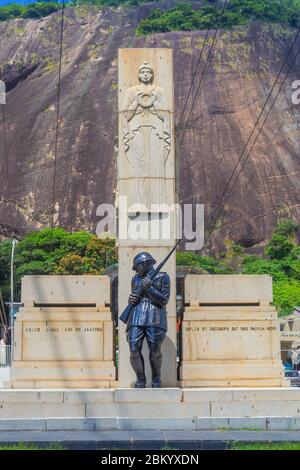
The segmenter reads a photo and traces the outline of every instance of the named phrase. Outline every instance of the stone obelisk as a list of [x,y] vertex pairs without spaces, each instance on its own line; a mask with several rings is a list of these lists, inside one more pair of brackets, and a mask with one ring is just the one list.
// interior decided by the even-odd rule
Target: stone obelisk
[[[175,157],[174,134],[173,61],[172,49],[148,49],[120,49],[118,62],[119,74],[119,99],[118,103],[119,119],[117,169],[117,189],[116,204],[118,212],[118,254],[119,258],[118,277],[119,292],[118,296],[119,314],[127,306],[129,294],[131,290],[132,260],[139,251],[149,251],[159,263],[163,259],[175,244]],[[176,263],[174,254],[163,268],[171,278],[171,296],[167,306],[168,316],[168,333],[163,345],[162,386],[167,387],[177,386],[176,355]],[[119,321],[119,374],[118,378],[120,387],[131,387],[135,380],[135,375],[130,365],[129,348],[126,338],[125,325]],[[147,346],[144,345],[143,355],[145,359],[147,375],[147,387],[151,379],[148,361]]]

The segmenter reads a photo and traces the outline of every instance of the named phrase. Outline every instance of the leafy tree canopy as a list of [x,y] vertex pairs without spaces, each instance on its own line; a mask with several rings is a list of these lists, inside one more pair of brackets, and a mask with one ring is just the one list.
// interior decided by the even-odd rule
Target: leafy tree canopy
[[294,27],[299,27],[300,23],[300,0],[230,0],[226,8],[220,7],[216,9],[212,2],[207,2],[206,5],[195,8],[195,6],[186,2],[178,5],[174,8],[167,10],[157,8],[152,10],[148,18],[142,20],[137,29],[137,35],[144,35],[154,33],[161,33],[171,31],[183,31],[219,28],[230,28],[234,26],[243,25],[256,20],[279,23]]
[[[61,228],[48,228],[41,231],[29,233],[26,237],[17,244],[15,251],[15,266],[17,293],[17,297],[20,297],[20,285],[22,276],[32,274],[102,274],[106,267],[117,262],[117,253],[115,245],[115,238],[110,238],[100,239],[96,236],[84,231],[79,232],[69,233]],[[0,243],[0,283],[3,295],[9,299],[11,242],[10,240],[6,240]]]
[[[265,256],[247,255],[240,245],[228,244],[227,249],[231,256],[224,256],[220,259],[208,256],[201,256],[193,252],[186,251],[177,253],[177,265],[195,267],[212,274],[230,274],[234,273],[251,274],[267,274],[273,277],[274,297],[274,303],[278,309],[280,315],[290,314],[295,306],[300,306],[300,247],[297,242],[296,233],[299,226],[291,219],[281,221],[276,228],[265,250]],[[114,237],[100,238],[84,231],[70,233],[61,228],[52,229],[48,228],[41,231],[30,233],[17,244],[15,251],[16,299],[20,299],[20,288],[22,276],[30,274],[102,274],[108,266],[117,263],[117,251]],[[11,240],[5,240],[0,243],[0,287],[5,298],[9,301],[10,291],[10,270]]]
[[273,286],[274,304],[278,309],[280,315],[287,315],[291,313],[295,306],[300,306],[300,247],[297,242],[296,234],[298,227],[297,223],[290,219],[285,219],[278,224],[272,236],[265,249],[265,257],[245,254],[241,246],[232,244],[227,247],[230,252],[230,256],[226,256],[221,259],[201,256],[194,253],[188,252],[177,253],[177,265],[183,265],[196,267],[204,269],[206,272],[214,274],[228,274],[232,273],[253,274],[266,274],[273,277]]

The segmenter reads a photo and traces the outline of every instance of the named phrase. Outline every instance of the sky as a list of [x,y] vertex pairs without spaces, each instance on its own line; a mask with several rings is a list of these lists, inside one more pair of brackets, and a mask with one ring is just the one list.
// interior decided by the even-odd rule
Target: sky
[[[15,3],[23,5],[28,5],[26,4],[34,3],[39,0],[1,0],[0,1],[0,6],[3,6],[8,5],[12,3]],[[41,1],[43,0],[40,0]]]
[[0,6],[2,6],[7,5],[12,3],[16,3],[24,5],[29,3],[33,3],[37,0],[14,0],[16,1],[10,0],[0,0]]

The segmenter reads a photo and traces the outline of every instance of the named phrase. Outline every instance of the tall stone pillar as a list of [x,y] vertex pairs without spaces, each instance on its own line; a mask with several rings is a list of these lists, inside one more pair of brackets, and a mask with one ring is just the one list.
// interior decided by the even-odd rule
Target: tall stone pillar
[[[159,263],[175,244],[175,158],[173,108],[173,66],[171,49],[148,49],[119,49],[119,130],[117,167],[118,175],[116,204],[118,208],[119,294],[118,302],[120,314],[127,305],[129,294],[131,290],[132,262],[135,255],[141,251],[149,251]],[[163,346],[162,384],[166,387],[177,386],[176,355],[176,270],[175,253],[162,270],[169,273],[171,281],[171,296],[167,306],[168,316],[168,334]],[[119,387],[131,387],[135,380],[135,376],[130,364],[128,344],[126,340],[126,326],[119,321]],[[143,352],[146,365],[147,387],[151,381],[151,377],[147,347],[145,344]]]

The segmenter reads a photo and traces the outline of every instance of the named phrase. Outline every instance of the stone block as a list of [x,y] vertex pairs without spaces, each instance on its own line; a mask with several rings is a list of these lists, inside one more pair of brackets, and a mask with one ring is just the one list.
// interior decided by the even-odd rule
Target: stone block
[[24,419],[20,418],[22,419],[0,419],[0,431],[44,431],[46,430],[45,421],[44,419]]
[[221,402],[219,401],[226,402],[233,402],[234,391],[230,390],[202,389],[204,390],[183,389],[183,402],[186,403],[209,402],[216,402],[214,401]]
[[267,426],[266,419],[265,417],[251,417],[243,418],[235,417],[232,417],[228,418],[228,425],[230,429],[251,430],[267,430]]
[[93,419],[79,418],[56,418],[52,419],[46,419],[46,431],[95,431],[95,424]]
[[217,430],[221,428],[228,428],[229,426],[228,422],[228,418],[223,417],[225,418],[218,417],[220,418],[213,417],[215,418],[209,417],[198,417],[197,420],[196,428],[200,431],[205,430]]
[[83,402],[88,403],[113,403],[114,399],[114,390],[76,390],[72,391],[63,391],[63,398],[65,403],[79,403]]
[[259,388],[252,389],[246,388],[246,389],[233,390],[233,400],[235,401],[244,402],[265,400],[270,401],[300,401],[300,389],[294,388],[279,389],[277,388],[257,389]]
[[182,400],[182,393],[181,389],[177,388],[173,388],[149,389],[119,389],[115,390],[114,395],[114,401],[117,403],[161,403],[159,404],[168,403],[180,403]]
[[223,362],[219,360],[213,361],[182,361],[180,369],[180,384],[182,388],[205,387],[255,387],[286,387],[288,384],[284,377],[282,364],[279,360],[261,361],[252,361],[246,359],[240,362],[236,361],[232,362],[229,360]]
[[[272,431],[285,431],[297,429],[297,428],[294,427],[295,422],[295,418],[293,417],[286,416],[283,416],[279,417],[268,417],[266,421],[267,421],[267,430]],[[299,427],[298,429],[300,429],[300,425]]]
[[165,419],[158,418],[154,419],[144,418],[117,418],[117,430],[154,430],[158,431],[171,430],[178,430],[182,431],[189,430],[196,430],[196,418],[179,418],[175,418]]
[[108,276],[86,275],[68,275],[64,276],[48,275],[31,275],[22,277],[21,301],[26,306],[33,306],[36,304],[72,304],[74,305],[95,304],[95,306],[104,306],[110,303],[110,281]]
[[[221,306],[212,306],[202,307],[192,306],[185,308],[184,319],[187,322],[199,321],[204,322],[224,322],[228,321],[243,322],[250,321],[253,325],[253,322],[264,322],[273,320],[277,321],[278,316],[275,307],[269,307],[265,308],[259,307]],[[202,327],[206,327],[204,323]],[[239,331],[239,329],[233,331]],[[253,328],[252,331],[256,331]]]
[[191,305],[208,304],[226,304],[250,304],[261,303],[265,305],[271,303],[273,298],[272,291],[272,280],[271,276],[265,275],[187,275],[185,281],[185,301]]
[[153,419],[153,415],[162,419],[186,418],[193,419],[199,416],[210,416],[210,411],[209,404],[205,403],[181,404],[175,403],[158,405],[157,403],[130,403],[130,406],[126,403],[100,404],[98,403],[86,403],[86,417],[119,417],[138,418],[143,417],[143,419]]
[[17,390],[19,391],[1,389],[0,392],[0,403],[17,403],[21,402],[26,403],[63,403],[63,391],[51,391],[43,390],[39,391],[27,390]]
[[36,403],[2,403],[0,406],[0,419],[3,418],[7,419],[12,418],[51,418],[60,417],[85,417],[85,404],[83,403]]
[[46,380],[50,381],[51,380],[98,380],[109,381],[115,379],[115,369],[112,361],[43,361],[39,362],[31,361],[15,361],[11,370],[11,381],[18,380],[37,380],[41,381]]
[[246,417],[279,416],[300,416],[300,402],[294,401],[290,402],[286,401],[270,401],[259,400],[257,401],[248,402],[218,403],[211,403],[211,416],[224,417]]
[[72,389],[112,389],[116,387],[116,381],[105,381],[94,379],[90,379],[80,379],[68,380],[64,379],[60,380],[40,380],[36,379],[34,380],[30,379],[22,380],[14,380],[12,383],[11,381],[3,384],[6,389],[24,389],[25,387],[31,389],[42,389],[46,388],[57,389],[67,388]]
[[202,321],[200,317],[198,321],[183,321],[182,325],[183,347],[183,361],[198,361],[196,360],[208,361],[214,359],[215,361],[230,360],[234,363],[239,361],[252,360],[267,360],[271,361],[280,358],[279,324],[277,320],[270,321],[242,320],[223,320],[215,321],[213,318],[208,321]]

